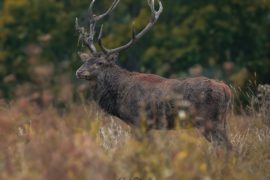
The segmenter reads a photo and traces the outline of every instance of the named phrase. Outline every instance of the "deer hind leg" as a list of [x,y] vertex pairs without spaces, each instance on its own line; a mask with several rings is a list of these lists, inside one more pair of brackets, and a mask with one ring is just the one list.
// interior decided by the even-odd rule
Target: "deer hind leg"
[[218,128],[214,129],[208,130],[204,133],[204,135],[208,141],[210,141],[215,146],[220,146],[224,147],[229,150],[233,149],[232,148],[232,146],[229,140],[225,131]]
[[215,146],[224,147],[228,150],[232,150],[232,146],[227,136],[225,122],[219,122],[207,121],[203,121],[203,123],[201,123],[197,124],[197,127],[202,134],[203,134],[205,138]]

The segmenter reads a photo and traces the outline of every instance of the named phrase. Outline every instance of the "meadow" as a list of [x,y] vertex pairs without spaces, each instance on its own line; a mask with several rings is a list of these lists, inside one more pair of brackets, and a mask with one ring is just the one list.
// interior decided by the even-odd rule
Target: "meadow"
[[269,95],[270,87],[266,86],[259,86],[258,94],[250,95],[250,105],[238,113],[231,111],[228,120],[229,128],[229,136],[233,145],[233,151],[228,152],[221,148],[212,147],[195,129],[178,129],[171,131],[152,131],[146,134],[140,129],[135,130],[116,118],[102,112],[94,103],[82,101],[78,103],[71,103],[61,110],[53,106],[41,107],[25,100],[19,100],[8,103],[2,101],[0,107],[0,179],[128,179],[203,179],[207,180],[214,179],[270,179],[270,146]]

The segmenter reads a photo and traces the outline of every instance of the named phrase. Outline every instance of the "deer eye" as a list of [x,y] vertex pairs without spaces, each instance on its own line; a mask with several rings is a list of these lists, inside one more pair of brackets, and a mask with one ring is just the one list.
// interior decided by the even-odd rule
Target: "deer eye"
[[100,66],[104,64],[103,62],[97,62],[96,64]]

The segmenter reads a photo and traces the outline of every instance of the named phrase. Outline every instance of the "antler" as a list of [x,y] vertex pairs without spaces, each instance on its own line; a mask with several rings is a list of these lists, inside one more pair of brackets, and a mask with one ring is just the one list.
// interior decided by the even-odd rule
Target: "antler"
[[89,8],[90,16],[90,25],[89,32],[86,31],[84,27],[80,27],[78,22],[78,18],[76,18],[75,23],[75,27],[76,29],[79,33],[79,41],[82,41],[85,46],[89,48],[89,50],[93,53],[97,53],[96,47],[94,45],[95,29],[97,21],[98,21],[111,14],[112,12],[116,7],[119,4],[120,0],[114,0],[110,8],[104,13],[100,15],[95,15],[93,12],[93,8],[95,1],[96,0],[92,0],[92,1]]
[[151,18],[149,22],[146,26],[140,33],[137,34],[136,35],[134,26],[132,24],[132,39],[126,44],[120,47],[113,49],[109,49],[105,48],[102,42],[103,28],[103,26],[101,26],[99,35],[98,39],[98,43],[102,51],[106,54],[110,54],[117,53],[130,47],[138,40],[147,32],[148,32],[157,21],[159,17],[163,10],[163,6],[160,0],[158,0],[159,4],[159,8],[156,12],[155,7],[155,0],[148,0],[148,4],[151,10],[151,14],[152,14]]

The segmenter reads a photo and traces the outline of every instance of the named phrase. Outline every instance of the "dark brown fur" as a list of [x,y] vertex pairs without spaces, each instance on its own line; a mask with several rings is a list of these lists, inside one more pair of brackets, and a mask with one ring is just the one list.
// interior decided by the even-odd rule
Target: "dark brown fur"
[[[147,120],[144,123],[148,129],[173,129],[178,123],[179,118],[177,113],[182,109],[181,102],[190,101],[190,106],[185,110],[190,117],[188,120],[192,126],[197,127],[208,140],[218,144],[223,144],[230,148],[230,144],[226,135],[226,116],[231,96],[230,88],[224,83],[202,77],[182,79],[183,80],[171,79],[167,79],[156,75],[133,72],[126,71],[115,64],[116,56],[105,57],[106,55],[101,55],[94,57],[90,57],[77,72],[77,77],[88,80],[94,84],[91,88],[93,92],[93,98],[102,109],[107,112],[118,117],[127,123],[136,126],[141,126],[143,118]],[[112,59],[108,62],[106,59]]]

